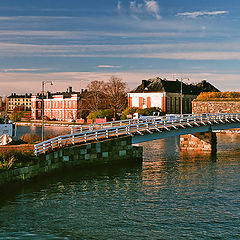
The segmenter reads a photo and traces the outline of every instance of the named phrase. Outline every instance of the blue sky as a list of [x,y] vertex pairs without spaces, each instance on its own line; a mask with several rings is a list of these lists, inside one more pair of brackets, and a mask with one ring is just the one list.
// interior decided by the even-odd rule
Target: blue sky
[[239,90],[240,86],[240,14],[240,0],[201,0],[197,1],[187,0],[85,0],[13,0],[9,1],[0,0],[0,95],[4,95],[14,92],[20,93],[31,92],[35,93],[40,90],[42,80],[54,80],[54,85],[49,90],[63,90],[70,85],[76,90],[83,88],[92,80],[107,80],[113,75],[118,76],[128,83],[130,90],[140,83],[142,79],[146,79],[157,76],[170,79],[181,78],[185,79],[189,78],[191,82],[197,82],[203,79],[208,80],[221,90]]

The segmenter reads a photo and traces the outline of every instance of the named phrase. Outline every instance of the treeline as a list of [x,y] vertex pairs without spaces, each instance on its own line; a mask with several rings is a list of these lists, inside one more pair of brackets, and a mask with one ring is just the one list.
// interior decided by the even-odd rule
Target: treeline
[[199,94],[198,97],[193,101],[230,101],[235,100],[240,101],[240,92],[237,92],[234,91],[230,92],[204,92]]

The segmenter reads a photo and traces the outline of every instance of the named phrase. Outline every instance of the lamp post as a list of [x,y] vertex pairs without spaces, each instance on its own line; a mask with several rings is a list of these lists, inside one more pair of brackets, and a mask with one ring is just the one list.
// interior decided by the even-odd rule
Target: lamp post
[[183,112],[183,87],[182,82],[183,84],[183,80],[181,77],[181,81],[180,96],[180,112],[182,118]]
[[[184,78],[181,78],[181,83],[180,98],[181,104],[180,107],[181,105],[180,111],[181,117],[183,114],[183,82]],[[189,78],[186,78],[184,79],[189,81]]]
[[44,96],[45,88],[45,84],[49,83],[49,84],[53,85],[53,82],[51,81],[42,81],[42,88],[41,92],[42,98],[42,141],[44,141]]

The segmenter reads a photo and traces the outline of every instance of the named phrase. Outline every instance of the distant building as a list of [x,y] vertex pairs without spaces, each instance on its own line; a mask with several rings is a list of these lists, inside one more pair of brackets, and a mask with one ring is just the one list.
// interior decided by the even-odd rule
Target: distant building
[[20,108],[25,111],[30,111],[31,109],[31,98],[32,94],[18,95],[16,93],[12,93],[11,95],[6,98],[7,110],[10,111],[14,110],[16,108]]
[[192,113],[192,101],[201,93],[199,92],[219,91],[219,90],[209,83],[204,80],[200,83],[195,85],[191,84],[186,84],[178,80],[174,81],[163,79],[157,77],[157,78],[146,80],[142,80],[142,83],[135,89],[128,93],[128,106],[133,107],[144,108],[157,107],[161,108],[165,113],[181,113],[181,94],[182,96],[182,113]]
[[[69,87],[66,92],[49,93],[45,96],[43,101],[41,95],[32,96],[31,100],[32,106],[32,119],[38,119],[42,118],[42,103],[44,100],[44,116],[48,117],[51,120],[56,119],[54,120],[67,121],[74,121],[82,117],[83,113],[90,111],[90,105],[94,99],[94,95],[86,90],[79,92],[73,92],[71,87]],[[99,107],[103,109],[107,107],[106,102],[101,101]]]

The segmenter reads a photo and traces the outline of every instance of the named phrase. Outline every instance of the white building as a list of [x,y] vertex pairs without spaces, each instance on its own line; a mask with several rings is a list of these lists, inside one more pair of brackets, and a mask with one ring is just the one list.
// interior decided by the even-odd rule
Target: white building
[[186,84],[177,80],[175,81],[169,81],[165,79],[155,78],[156,79],[142,80],[142,84],[128,94],[128,106],[133,107],[144,108],[157,107],[161,109],[166,113],[181,113],[181,97],[182,99],[182,113],[192,113],[192,101],[197,97],[200,92],[213,91],[220,91],[211,85],[211,84],[204,81],[196,85],[189,84],[189,85]]

